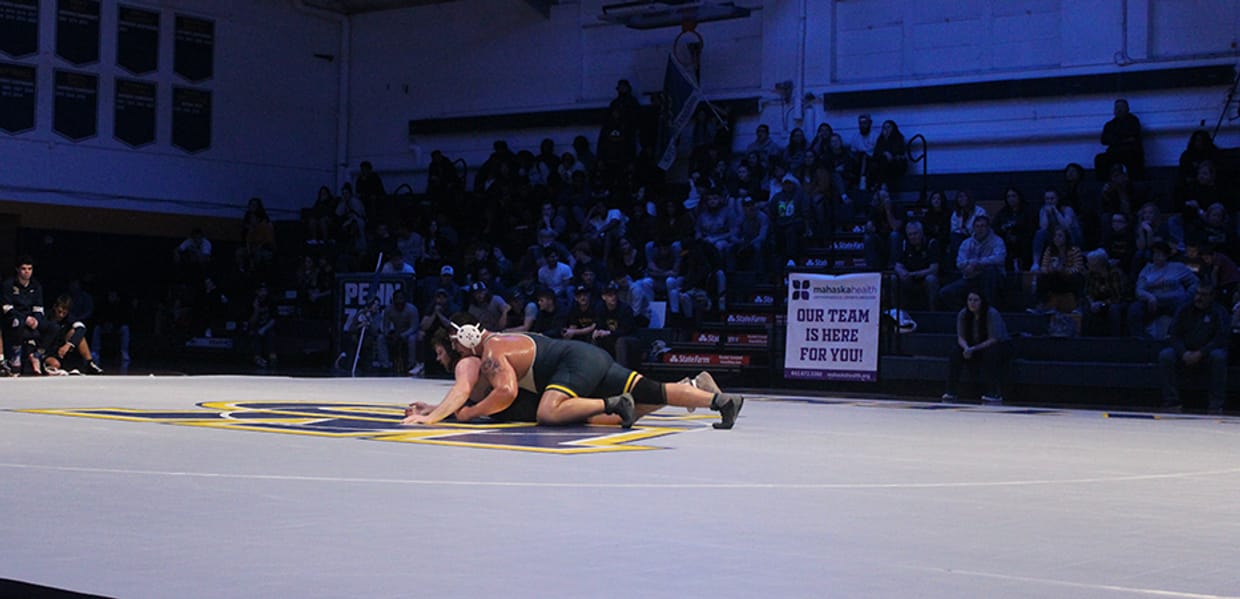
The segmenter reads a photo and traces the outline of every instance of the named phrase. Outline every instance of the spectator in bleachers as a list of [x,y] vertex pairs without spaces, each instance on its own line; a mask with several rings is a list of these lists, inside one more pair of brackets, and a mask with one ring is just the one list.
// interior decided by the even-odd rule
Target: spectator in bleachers
[[988,216],[984,208],[978,205],[970,193],[964,190],[958,190],[955,195],[949,224],[950,244],[948,251],[948,259],[953,259],[957,254],[960,246],[964,241],[972,236],[974,229],[973,225],[978,216]]
[[621,301],[631,306],[636,317],[649,323],[649,307],[654,298],[654,289],[653,282],[646,274],[647,261],[642,247],[635,243],[627,237],[622,237],[617,242],[617,246],[608,263],[611,280],[619,289]]
[[305,228],[306,243],[310,245],[318,245],[326,243],[333,238],[336,200],[328,186],[324,185],[319,188],[314,202],[312,206],[301,211],[302,222]]
[[[392,234],[387,224],[383,222],[377,222],[373,228],[373,233],[366,244],[372,253],[367,258],[367,262],[372,265],[376,264],[381,254],[385,263],[391,254],[397,250],[397,239]],[[411,266],[413,262],[408,262]]]
[[712,244],[721,255],[726,255],[731,251],[731,247],[737,242],[737,230],[736,213],[727,203],[726,190],[721,187],[713,187],[705,190],[704,204],[697,214],[695,226],[696,232],[696,237]]
[[419,353],[419,332],[421,320],[417,308],[408,301],[404,291],[397,290],[392,294],[391,302],[383,312],[382,328],[388,348],[388,355],[393,358],[394,368],[397,373],[406,373],[417,377],[423,370],[421,357]]
[[[665,198],[658,206],[650,238],[667,237],[677,241],[688,239],[693,237],[695,230],[695,223],[692,215],[685,210],[682,203],[672,198]],[[649,254],[649,245],[646,252]]]
[[[936,240],[942,258],[946,259],[950,262],[954,262],[954,253],[949,257],[947,253],[952,244],[951,237],[951,219],[953,212],[946,198],[946,194],[940,190],[930,190],[923,201],[922,208],[921,220],[926,238]],[[948,271],[948,264],[944,263],[944,272]]]
[[242,245],[238,250],[237,262],[242,271],[252,276],[261,277],[269,274],[274,265],[276,246],[275,230],[261,199],[256,197],[250,199],[242,224]]
[[[1205,219],[1205,212],[1208,207],[1217,203],[1223,206],[1228,217],[1235,212],[1237,204],[1229,191],[1225,189],[1219,180],[1215,163],[1207,160],[1199,163],[1196,177],[1180,189],[1176,197],[1177,216],[1181,219],[1178,224],[1185,233],[1199,226]],[[1169,224],[1173,230],[1177,227],[1176,216],[1169,218]]]
[[331,301],[335,287],[335,268],[326,256],[319,256],[315,268],[315,279],[313,284],[305,290],[306,303],[303,309],[303,315],[314,318],[326,318],[331,312],[332,308]]
[[1215,244],[1204,241],[1199,250],[1201,267],[1197,274],[1199,279],[1199,284],[1210,284],[1216,291],[1220,302],[1225,305],[1230,305],[1238,299],[1236,294],[1237,288],[1240,283],[1240,269],[1227,253]]
[[755,140],[746,146],[746,154],[756,153],[764,170],[768,170],[771,162],[781,157],[784,150],[771,138],[769,126],[765,124],[759,124],[756,130],[756,136]]
[[[1170,316],[1190,300],[1197,285],[1196,276],[1183,263],[1170,261],[1171,249],[1167,243],[1159,241],[1153,244],[1150,250],[1150,262],[1142,268],[1137,277],[1135,290],[1136,300],[1131,307],[1129,317],[1129,334],[1135,336],[1144,336],[1148,334],[1147,326],[1159,316]],[[1162,333],[1156,329],[1153,336],[1161,337]]]
[[354,185],[358,198],[377,222],[396,217],[394,206],[388,204],[387,195],[381,178],[378,173],[374,171],[372,163],[368,161],[362,161],[359,166],[359,170]]
[[829,151],[831,138],[834,133],[833,129],[830,124],[824,122],[818,125],[815,135],[809,145],[810,160],[815,163],[821,163],[826,160]]
[[1043,197],[1043,204],[1038,213],[1038,228],[1033,237],[1032,255],[1039,258],[1043,255],[1044,248],[1055,228],[1063,228],[1068,232],[1070,243],[1080,246],[1082,237],[1080,225],[1076,212],[1070,207],[1060,204],[1060,194],[1055,188],[1045,190]]
[[436,288],[432,293],[432,298],[427,302],[425,310],[420,311],[421,319],[419,326],[419,343],[422,347],[422,355],[429,355],[427,346],[432,338],[441,330],[445,330],[450,333],[455,330],[449,325],[449,318],[459,310],[459,305],[452,300],[452,292],[445,288]]
[[994,217],[994,230],[1003,240],[1008,251],[1006,268],[1016,272],[1033,268],[1035,264],[1032,252],[1033,233],[1037,224],[1034,210],[1027,205],[1021,192],[1014,187],[1009,186],[1005,191],[1003,204]]
[[880,186],[884,184],[894,193],[900,189],[900,183],[908,168],[908,156],[905,138],[893,120],[885,120],[882,125],[880,132],[874,144],[872,172],[874,176],[873,185]]
[[194,280],[209,269],[212,255],[212,245],[201,228],[195,227],[188,238],[178,245],[173,255],[174,263],[180,267],[187,280]]
[[1211,244],[1221,248],[1230,255],[1240,255],[1240,243],[1233,227],[1231,218],[1223,204],[1215,203],[1206,207],[1203,218],[1198,221],[1193,227],[1185,231],[1185,237],[1198,237]]
[[1108,226],[1103,233],[1100,243],[1099,248],[1105,251],[1109,259],[1126,269],[1131,269],[1137,254],[1137,250],[1135,233],[1130,225],[1130,215],[1121,212],[1110,215]]
[[575,289],[573,295],[573,301],[567,315],[565,327],[562,333],[562,338],[590,342],[600,323],[600,306],[596,301],[592,288],[587,285],[578,285]]
[[684,257],[682,262],[684,276],[681,284],[682,312],[687,317],[693,317],[698,307],[710,310],[713,306],[722,311],[726,306],[726,296],[727,280],[723,258],[711,243],[701,239],[691,239],[685,241],[683,245]]
[[957,335],[956,343],[949,355],[949,366],[946,391],[941,398],[946,402],[958,401],[958,389],[962,368],[968,366],[975,380],[983,383],[985,389],[981,398],[984,403],[995,405],[1003,403],[1002,385],[1010,357],[1007,328],[999,312],[987,302],[981,294],[971,290],[966,299],[966,306],[958,312],[956,329]]
[[1207,390],[1207,409],[1209,414],[1221,414],[1224,407],[1227,387],[1228,361],[1227,343],[1231,331],[1230,317],[1226,309],[1216,301],[1215,289],[1206,283],[1197,287],[1191,299],[1176,312],[1168,332],[1170,346],[1159,353],[1159,363],[1162,376],[1162,407],[1164,411],[1179,412],[1182,408],[1179,384],[1180,372],[1187,369],[1203,370],[1208,377]]
[[804,254],[805,237],[812,234],[807,222],[811,215],[809,200],[798,179],[790,174],[784,174],[781,180],[780,191],[772,196],[768,203],[767,209],[773,235],[775,252],[780,262],[787,260],[800,260]]
[[1131,180],[1127,168],[1122,164],[1116,164],[1111,167],[1108,179],[1103,186],[1099,196],[1098,211],[1102,216],[1119,212],[1131,215],[1141,205],[1148,199],[1145,189]]
[[995,306],[1000,284],[1004,275],[1004,265],[1006,261],[1006,249],[1001,238],[991,232],[990,218],[983,214],[973,219],[973,235],[963,241],[956,255],[956,267],[962,278],[942,288],[939,297],[940,305],[952,310],[963,305],[966,292],[977,290],[989,305]]
[[366,239],[366,214],[364,205],[354,194],[350,184],[346,183],[342,186],[339,199],[335,208],[336,220],[339,224],[337,241],[342,249],[353,256],[359,258],[367,252]]
[[1044,249],[1038,264],[1038,273],[1037,286],[1047,311],[1051,313],[1067,313],[1075,311],[1078,303],[1077,294],[1084,284],[1085,270],[1084,258],[1079,247],[1071,242],[1067,229],[1061,226],[1055,226],[1052,230],[1050,242]]
[[1209,132],[1203,129],[1198,129],[1191,134],[1186,148],[1180,155],[1175,189],[1177,196],[1184,190],[1196,183],[1202,163],[1209,162],[1218,165],[1222,157],[1222,152],[1215,144]]
[[620,288],[616,283],[609,283],[602,290],[602,304],[599,314],[599,321],[592,335],[593,343],[603,348],[622,365],[633,363],[637,361],[632,355],[636,339],[632,336],[637,327],[632,307],[619,299]]
[[767,259],[770,235],[770,219],[766,213],[758,209],[756,200],[747,194],[738,198],[744,212],[737,226],[737,243],[733,244],[728,267],[729,271],[741,270],[761,273],[767,271]]
[[485,260],[475,260],[471,268],[472,271],[469,278],[471,283],[481,282],[487,285],[487,288],[491,291],[493,295],[506,298],[510,295],[508,287],[503,281],[502,277],[496,273],[495,261]]
[[545,249],[543,253],[544,263],[538,270],[537,280],[541,286],[551,289],[557,295],[557,301],[566,307],[571,299],[571,289],[573,277],[573,272],[571,266],[561,260],[560,250],[554,245]]
[[538,288],[534,294],[534,300],[525,306],[523,323],[519,326],[507,329],[507,332],[525,332],[536,333],[557,338],[561,337],[566,323],[565,310],[559,307],[555,292],[546,288]]
[[561,181],[560,177],[561,155],[556,153],[554,140],[550,138],[543,138],[540,143],[538,156],[536,156],[537,164],[537,170],[548,186],[554,186],[559,185]]
[[397,227],[395,238],[395,245],[408,263],[414,266],[415,272],[425,256],[425,241],[414,225],[408,222],[403,222]]
[[1103,126],[1100,142],[1107,148],[1104,152],[1095,156],[1095,172],[1101,180],[1109,171],[1112,164],[1119,163],[1125,165],[1133,177],[1140,179],[1144,177],[1144,155],[1141,126],[1138,118],[1130,112],[1129,103],[1124,99],[1117,99],[1114,103],[1113,113],[1114,117]]
[[860,189],[865,190],[872,187],[866,183],[872,178],[874,163],[874,150],[877,142],[878,132],[872,129],[872,119],[870,115],[862,113],[858,117],[858,131],[849,139],[849,147],[854,154],[860,166],[859,174],[860,178]]
[[445,318],[450,316],[464,303],[461,288],[456,281],[454,267],[449,264],[444,264],[439,269],[439,276],[433,279],[429,277],[423,278],[420,283],[421,297],[426,298],[432,298],[434,293],[440,289],[445,290],[454,310],[445,313]]
[[495,140],[492,146],[493,150],[486,161],[479,167],[475,175],[474,189],[475,193],[480,193],[485,191],[501,177],[501,170],[510,171],[515,161],[515,155],[510,149],[506,140]]
[[30,255],[20,255],[15,262],[15,275],[4,282],[3,297],[3,341],[9,345],[0,355],[8,355],[13,362],[11,366],[14,372],[20,372],[24,359],[28,362],[35,358],[45,320],[43,286],[33,277],[34,261]]
[[652,281],[655,294],[666,294],[668,310],[672,316],[682,315],[685,303],[692,300],[680,292],[684,281],[682,242],[665,233],[658,236],[647,244],[646,251],[647,264],[646,271],[647,275]]
[[381,268],[381,272],[385,274],[400,274],[415,275],[414,266],[406,261],[402,252],[398,249],[394,249],[384,256],[384,262]]
[[938,272],[941,253],[937,246],[937,241],[926,237],[922,223],[918,221],[910,221],[905,226],[905,234],[901,244],[901,253],[895,260],[893,267],[899,281],[901,298],[907,298],[913,293],[930,310],[934,310],[940,287]]
[[561,185],[571,181],[574,173],[579,172],[586,173],[586,168],[576,157],[572,152],[564,152],[561,156],[558,164],[556,170]]
[[1149,261],[1153,246],[1158,243],[1167,243],[1169,248],[1173,240],[1169,228],[1156,204],[1152,202],[1147,202],[1138,210],[1135,237],[1136,257],[1132,265],[1132,272],[1138,272]]
[[802,180],[806,180],[807,166],[812,162],[812,156],[809,152],[808,144],[803,129],[795,128],[789,133],[789,140],[781,155],[781,160],[789,173]]
[[577,135],[572,142],[573,151],[577,161],[582,165],[584,171],[588,173],[593,171],[596,163],[596,157],[591,147],[588,139],[583,135]]
[[626,219],[620,209],[613,208],[609,209],[602,200],[594,202],[586,214],[584,220],[581,224],[579,239],[588,243],[590,251],[605,259],[615,241],[626,233]]
[[1088,310],[1084,311],[1083,326],[1084,334],[1097,336],[1106,335],[1117,337],[1122,336],[1124,320],[1132,300],[1132,285],[1124,269],[1110,259],[1107,252],[1102,249],[1096,249],[1086,255],[1086,273],[1085,296]]
[[194,296],[190,334],[210,338],[225,330],[228,319],[230,306],[228,297],[218,285],[213,276],[205,276],[202,280],[202,290]]
[[115,289],[111,289],[106,292],[104,302],[97,307],[91,342],[96,362],[103,362],[104,335],[117,335],[119,339],[119,348],[122,364],[128,364],[131,359],[130,352],[131,326],[135,308],[135,301],[123,298],[119,291]]
[[426,193],[436,205],[443,205],[444,200],[459,195],[464,189],[464,184],[451,159],[437,149],[432,151],[427,175],[428,179]]
[[733,174],[729,179],[728,187],[729,193],[732,197],[741,197],[742,195],[751,197],[760,192],[765,193],[765,188],[760,180],[756,179],[752,174],[750,167],[743,162],[734,169]]
[[503,330],[503,324],[507,322],[510,306],[503,297],[495,294],[491,291],[485,282],[479,281],[472,284],[469,288],[469,303],[467,311],[485,325],[488,330]]
[[[533,226],[534,230],[540,233],[545,230],[549,230],[554,233],[553,238],[565,236],[568,229],[568,222],[564,216],[553,202],[547,201],[541,204],[540,210],[537,222]],[[584,190],[585,180],[585,173],[582,172],[580,175],[574,174],[574,187],[579,183]],[[581,192],[588,197],[588,193]]]
[[66,374],[76,372],[89,375],[103,374],[104,370],[94,361],[92,353],[86,339],[86,326],[83,322],[69,319],[73,299],[65,293],[56,299],[49,314],[40,344],[43,369],[46,374],[54,374],[63,370]]
[[851,221],[856,211],[855,204],[848,193],[857,187],[860,175],[860,166],[857,156],[844,142],[842,136],[838,133],[833,133],[828,142],[827,150],[820,162],[829,169],[832,187],[838,207],[835,220],[837,224]]
[[255,296],[251,304],[251,310],[246,325],[246,332],[253,356],[254,363],[261,368],[275,367],[277,360],[274,343],[276,316],[274,307],[268,287],[265,283],[260,283],[255,290]]
[[743,166],[748,176],[747,180],[752,183],[745,185],[750,191],[754,198],[763,203],[769,199],[769,171],[763,153],[759,151],[748,151],[742,161],[738,166],[738,181],[745,181],[741,178],[739,169]]
[[881,183],[874,193],[869,207],[865,226],[864,249],[867,268],[876,271],[887,269],[899,257],[902,238],[903,221],[886,185]]

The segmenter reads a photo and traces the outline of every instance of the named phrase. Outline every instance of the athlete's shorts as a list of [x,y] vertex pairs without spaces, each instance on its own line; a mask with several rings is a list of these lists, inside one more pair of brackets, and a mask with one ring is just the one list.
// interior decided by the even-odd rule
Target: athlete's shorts
[[533,367],[535,387],[543,391],[554,390],[562,392],[572,397],[585,397],[601,399],[631,391],[638,376],[636,372],[621,366],[603,349],[585,342],[550,338],[539,335],[530,335],[536,346],[536,355]]

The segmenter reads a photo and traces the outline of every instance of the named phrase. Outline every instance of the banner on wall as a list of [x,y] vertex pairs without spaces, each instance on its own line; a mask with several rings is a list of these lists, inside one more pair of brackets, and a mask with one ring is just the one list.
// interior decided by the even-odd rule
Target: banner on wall
[[878,381],[878,357],[880,322],[880,299],[881,273],[863,273],[843,275],[824,275],[792,272],[789,276],[784,374],[786,379],[826,380],[872,382]]
[[83,65],[98,62],[100,53],[100,0],[58,0],[57,8],[56,45],[56,55],[76,65]]
[[160,13],[127,6],[118,5],[117,64],[132,73],[143,74],[155,71],[158,67],[158,50]]
[[21,57],[35,54],[38,50],[39,0],[0,0],[0,51],[13,57]]
[[209,148],[211,144],[212,112],[212,95],[210,91],[174,86],[172,102],[172,142],[174,146],[189,152],[197,152]]
[[97,129],[98,97],[98,77],[91,74],[60,70],[56,70],[54,76],[53,130],[72,140],[77,141],[95,136]]
[[37,73],[36,67],[0,62],[0,130],[13,134],[35,129],[36,107]]
[[215,38],[215,24],[212,20],[176,15],[175,23],[174,72],[190,82],[201,82],[213,77],[213,54]]
[[153,143],[156,137],[156,85],[152,83],[118,78],[115,83],[114,120],[114,136],[119,140],[131,146],[136,147]]

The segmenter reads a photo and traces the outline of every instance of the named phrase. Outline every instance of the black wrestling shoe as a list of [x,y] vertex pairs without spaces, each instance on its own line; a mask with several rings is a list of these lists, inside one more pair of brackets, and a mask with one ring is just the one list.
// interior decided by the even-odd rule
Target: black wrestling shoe
[[710,408],[721,413],[721,422],[711,424],[716,429],[731,429],[743,405],[744,400],[743,396],[736,394],[730,394],[718,393],[713,399]]
[[104,370],[95,362],[92,360],[86,363],[82,370],[84,374],[91,375],[100,375],[104,374]]
[[621,416],[621,427],[627,429],[632,427],[636,419],[635,401],[633,397],[630,393],[625,393],[620,395],[614,396],[604,399],[604,414],[615,414]]
[[7,359],[0,359],[0,377],[11,377],[15,376],[15,374],[9,363]]

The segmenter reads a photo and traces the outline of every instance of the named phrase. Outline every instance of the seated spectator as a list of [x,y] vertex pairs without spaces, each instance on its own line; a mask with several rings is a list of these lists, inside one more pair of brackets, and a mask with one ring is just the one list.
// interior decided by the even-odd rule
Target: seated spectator
[[1170,249],[1175,241],[1171,236],[1169,228],[1163,218],[1161,212],[1155,203],[1149,201],[1138,210],[1135,237],[1136,256],[1131,267],[1134,272],[1138,272],[1149,261],[1153,246],[1158,243],[1166,243]]
[[699,210],[696,220],[696,237],[713,245],[721,255],[728,255],[731,251],[732,246],[738,241],[737,234],[738,224],[735,219],[735,213],[727,203],[728,199],[724,195],[724,188],[711,188],[706,191],[704,206]]
[[860,180],[858,184],[858,189],[865,190],[873,187],[874,152],[879,132],[872,130],[872,119],[870,115],[862,113],[858,117],[858,131],[849,139],[849,146],[860,166],[859,171]]
[[321,186],[318,191],[314,202],[312,206],[301,211],[302,222],[305,227],[306,243],[310,245],[319,245],[324,244],[333,239],[335,224],[335,211],[336,201],[328,186]]
[[711,244],[703,240],[696,239],[685,242],[684,247],[682,294],[681,309],[685,317],[693,317],[698,307],[709,310],[716,306],[722,311],[726,306],[726,295],[727,281],[723,259]]
[[69,295],[61,295],[56,299],[48,316],[41,345],[42,366],[45,373],[54,374],[61,372],[68,374],[78,373],[91,375],[104,374],[103,369],[94,361],[92,353],[86,339],[86,325],[79,321],[70,321],[68,317],[73,302]]
[[1109,214],[1120,213],[1131,214],[1148,200],[1148,195],[1144,188],[1131,181],[1126,167],[1122,164],[1115,164],[1111,167],[1108,181],[1104,184],[1100,193],[1097,210],[1103,217]]
[[1002,387],[1010,355],[1007,329],[999,312],[987,303],[978,292],[970,292],[966,298],[966,307],[958,312],[956,329],[957,335],[956,344],[949,355],[949,366],[946,391],[941,398],[946,402],[958,401],[958,389],[962,368],[968,366],[975,381],[981,381],[985,390],[981,397],[983,402],[989,404],[1003,404]]
[[562,333],[562,339],[573,339],[590,342],[600,322],[599,307],[594,298],[593,290],[585,285],[580,285],[575,288],[574,295],[574,301],[568,312],[565,327]]
[[1231,223],[1231,219],[1222,203],[1215,203],[1208,206],[1204,212],[1204,217],[1192,227],[1185,231],[1185,239],[1194,237],[1215,246],[1232,255],[1240,255],[1240,243]]
[[885,185],[894,192],[898,192],[901,181],[908,169],[908,156],[905,138],[893,120],[885,120],[882,125],[874,146],[872,172],[876,179],[871,183],[876,186]]
[[201,228],[193,228],[190,236],[179,245],[174,252],[174,263],[191,275],[205,273],[210,267],[212,248],[211,242],[205,238],[205,234]]
[[364,205],[359,198],[354,196],[352,186],[346,182],[342,187],[335,211],[335,220],[339,225],[337,231],[337,239],[341,248],[355,256],[364,256],[367,250],[366,239],[366,223],[367,216]]
[[789,174],[782,177],[780,191],[772,196],[768,203],[768,215],[775,241],[775,251],[781,261],[803,257],[805,238],[813,233],[808,227],[811,211],[808,198],[796,177]]
[[1136,238],[1130,223],[1130,215],[1116,212],[1110,216],[1108,228],[1103,232],[1099,248],[1105,250],[1109,259],[1127,269],[1131,268],[1137,255]]
[[1005,268],[1018,273],[1023,269],[1033,269],[1035,264],[1032,253],[1033,236],[1037,222],[1035,213],[1026,203],[1021,192],[1014,187],[1008,187],[1005,192],[1005,197],[1003,205],[994,217],[993,229],[1003,240],[1008,252]]
[[507,322],[510,305],[500,296],[495,294],[490,290],[485,282],[479,281],[472,284],[469,289],[469,305],[467,311],[475,318],[488,330],[503,331],[503,324]]
[[22,366],[21,360],[24,354],[30,360],[35,359],[45,320],[43,290],[41,284],[33,278],[34,260],[30,255],[18,256],[15,266],[15,275],[4,282],[3,293],[3,339],[9,346],[3,349],[13,361],[11,371],[20,373]]
[[1131,113],[1127,99],[1117,99],[1114,103],[1113,118],[1104,125],[1100,141],[1107,148],[1104,152],[1095,156],[1095,172],[1100,178],[1109,172],[1111,165],[1116,163],[1123,164],[1137,178],[1142,178],[1144,171],[1144,156],[1141,127],[1139,119]]
[[766,188],[761,179],[753,177],[751,169],[747,163],[742,163],[735,168],[735,175],[729,183],[729,192],[731,196],[736,197],[748,196],[756,199],[760,197],[766,199]]
[[1033,256],[1041,257],[1045,246],[1055,228],[1063,228],[1068,232],[1070,241],[1073,245],[1080,245],[1082,238],[1081,227],[1076,212],[1070,207],[1061,204],[1059,191],[1053,189],[1048,189],[1044,193],[1042,206],[1038,213],[1038,230],[1034,233],[1033,244]]
[[764,169],[769,168],[771,162],[778,158],[782,155],[783,150],[770,136],[770,129],[768,125],[764,124],[759,124],[756,130],[756,139],[746,147],[746,153],[756,153],[761,161],[760,163]]
[[381,268],[381,272],[385,274],[401,274],[414,275],[415,271],[413,265],[405,261],[403,253],[398,249],[392,249],[392,251],[384,256],[384,262]]
[[885,184],[880,184],[874,193],[869,208],[865,225],[864,250],[867,267],[874,270],[884,270],[900,256],[903,222],[898,210]]
[[994,305],[992,298],[997,298],[1000,283],[1004,275],[1003,265],[1006,260],[1006,250],[1001,238],[991,232],[989,216],[979,215],[973,221],[974,234],[962,243],[956,257],[956,267],[962,278],[946,286],[939,293],[939,304],[952,310],[963,304],[966,292],[978,290],[989,305]]
[[[445,319],[450,317],[464,302],[463,293],[455,278],[455,268],[449,264],[444,264],[439,269],[439,277],[436,279],[425,277],[419,282],[423,298],[432,298],[437,291],[443,290],[454,309],[443,314]],[[423,310],[423,314],[428,313]]]
[[593,342],[606,350],[622,365],[633,364],[639,361],[635,354],[637,340],[632,336],[637,327],[632,308],[619,299],[619,285],[610,282],[602,291],[602,307],[599,313],[599,320],[592,336]]
[[939,280],[938,275],[940,255],[936,240],[926,238],[922,223],[917,221],[911,221],[905,225],[905,235],[901,245],[902,250],[894,265],[894,269],[899,281],[901,298],[908,298],[911,292],[920,300],[924,298],[926,309],[934,311],[939,292]]
[[[354,365],[361,364],[363,368],[369,367],[372,371],[383,371],[392,367],[388,352],[388,345],[384,339],[382,328],[383,324],[384,310],[380,299],[375,295],[369,299],[366,304],[354,312],[345,322],[344,331],[347,335],[347,342],[342,341],[347,351],[356,351],[353,361]],[[266,368],[269,361],[259,355],[254,359],[260,368]]]
[[1175,200],[1177,214],[1168,219],[1173,231],[1177,226],[1184,231],[1192,230],[1205,220],[1207,207],[1217,203],[1223,205],[1226,213],[1230,214],[1236,210],[1236,203],[1230,190],[1225,189],[1219,179],[1215,163],[1211,161],[1204,161],[1198,165],[1196,178],[1178,191]]
[[981,216],[988,216],[984,208],[978,205],[969,192],[961,190],[956,193],[949,225],[950,245],[948,249],[948,259],[954,258],[957,254],[962,243],[973,235],[975,219]]
[[1240,269],[1227,253],[1222,251],[1217,245],[1205,241],[1200,248],[1201,268],[1198,272],[1199,284],[1209,283],[1215,290],[1220,302],[1226,305],[1231,305],[1238,298],[1236,294],[1240,279]]
[[[1148,325],[1158,316],[1171,316],[1192,298],[1193,290],[1197,285],[1197,278],[1183,263],[1170,261],[1171,248],[1164,242],[1157,242],[1151,248],[1150,262],[1140,272],[1137,278],[1135,292],[1136,299],[1131,307],[1129,317],[1129,334],[1136,336],[1146,335]],[[1154,337],[1161,337],[1161,334],[1155,331]]]
[[682,314],[687,303],[691,301],[690,297],[681,293],[684,280],[683,259],[681,243],[663,235],[648,244],[646,249],[647,263],[646,273],[653,283],[654,292],[666,295],[669,312],[673,315]]
[[419,340],[420,318],[417,308],[408,302],[404,292],[397,290],[392,295],[391,302],[383,312],[383,329],[388,349],[388,355],[393,358],[394,368],[397,373],[407,373],[413,376],[421,375],[423,369],[419,349]]
[[1062,227],[1054,227],[1050,244],[1044,249],[1038,267],[1037,285],[1040,294],[1044,296],[1046,308],[1051,312],[1066,313],[1074,311],[1077,306],[1077,294],[1084,282],[1085,264],[1079,247],[1070,242],[1067,230]]
[[402,254],[406,262],[412,265],[416,271],[420,262],[425,258],[425,240],[416,230],[415,226],[410,223],[403,223],[396,229],[395,241],[396,247]]
[[1222,157],[1222,152],[1216,145],[1209,132],[1203,129],[1198,129],[1192,133],[1185,150],[1181,154],[1179,159],[1178,174],[1175,187],[1177,193],[1193,185],[1197,180],[1200,166],[1207,161],[1217,165]]
[[604,201],[595,201],[587,212],[581,225],[579,239],[590,244],[591,251],[606,258],[611,246],[616,240],[625,235],[625,218],[619,209],[608,209]]
[[526,305],[524,311],[524,319],[522,325],[507,329],[506,332],[525,332],[536,333],[555,338],[561,337],[567,322],[565,311],[559,308],[555,293],[551,290],[546,288],[539,288],[534,295],[534,301]]
[[[441,330],[451,333],[455,330],[449,324],[451,315],[457,313],[459,307],[452,299],[452,292],[445,288],[438,288],[433,291],[431,300],[426,304],[426,308],[420,311],[421,319],[419,326],[419,343],[422,349],[421,355],[428,355],[430,340]],[[434,361],[424,362],[434,368]]]
[[238,249],[237,262],[242,271],[258,277],[269,275],[275,259],[276,243],[274,226],[267,213],[261,199],[256,197],[250,199],[242,224],[242,246]]
[[753,197],[747,195],[740,198],[743,213],[737,225],[737,242],[731,246],[731,251],[728,255],[727,267],[729,271],[755,271],[761,273],[767,271],[767,260],[770,220],[766,213],[757,209],[757,203]]
[[560,250],[552,245],[544,251],[544,265],[538,269],[538,281],[540,285],[553,291],[562,305],[568,305],[570,300],[572,280],[574,275],[571,267],[566,263],[561,261]]
[[647,261],[643,251],[629,237],[622,237],[617,242],[617,248],[613,252],[608,263],[608,270],[612,281],[620,287],[620,299],[633,308],[636,317],[648,323],[650,318],[649,307],[654,298],[654,283],[646,274]]
[[1228,360],[1227,343],[1231,328],[1229,315],[1224,307],[1215,302],[1214,288],[1204,283],[1196,288],[1191,301],[1177,310],[1169,330],[1170,347],[1163,349],[1159,355],[1159,364],[1163,382],[1162,397],[1163,411],[1178,412],[1182,409],[1179,382],[1181,372],[1188,369],[1204,371],[1208,378],[1207,389],[1208,414],[1221,414],[1224,407],[1227,389]]
[[819,163],[823,162],[829,150],[831,136],[835,134],[830,124],[824,122],[817,126],[816,133],[809,145],[810,159],[814,162]]
[[277,356],[274,345],[276,316],[274,307],[267,285],[261,282],[255,291],[255,295],[246,327],[247,334],[252,350],[254,363],[261,368],[275,367],[277,360]]
[[1108,258],[1107,252],[1102,249],[1097,249],[1088,253],[1086,257],[1087,268],[1086,273],[1085,298],[1088,309],[1084,312],[1083,325],[1085,334],[1096,336],[1108,335],[1114,337],[1122,337],[1124,319],[1132,302],[1132,286],[1125,270]]
[[954,263],[955,257],[954,249],[950,256],[946,253],[952,244],[951,233],[951,217],[953,213],[946,199],[946,194],[939,190],[931,190],[927,194],[921,206],[921,220],[926,238],[935,240],[942,257],[946,260],[944,271],[951,270],[946,267],[948,263]]
[[790,133],[787,147],[782,152],[781,159],[786,168],[788,173],[804,181],[807,173],[807,166],[810,162],[812,157],[809,152],[808,144],[803,130],[795,127]]
[[840,134],[834,133],[830,138],[825,156],[819,162],[829,170],[832,189],[835,198],[838,202],[835,223],[842,223],[851,221],[855,213],[854,204],[848,193],[857,187],[860,176],[860,165],[856,155],[844,142]]

